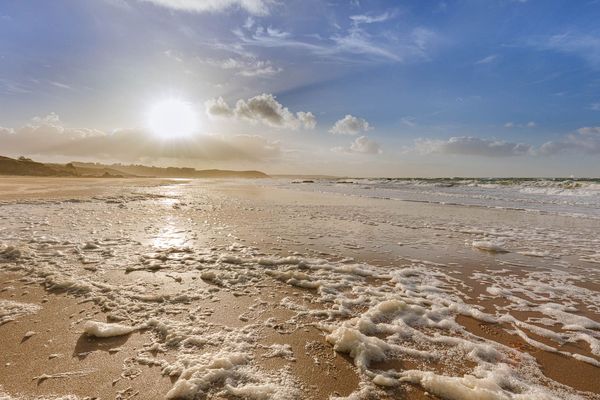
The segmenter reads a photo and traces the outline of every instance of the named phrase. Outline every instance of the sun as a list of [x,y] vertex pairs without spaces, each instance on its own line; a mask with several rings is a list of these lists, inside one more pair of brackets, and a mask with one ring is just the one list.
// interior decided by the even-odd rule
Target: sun
[[157,136],[165,139],[172,138],[179,138],[189,136],[195,132],[198,126],[198,117],[194,109],[190,103],[179,99],[166,99],[156,103],[151,106],[146,115],[146,125],[149,130]]

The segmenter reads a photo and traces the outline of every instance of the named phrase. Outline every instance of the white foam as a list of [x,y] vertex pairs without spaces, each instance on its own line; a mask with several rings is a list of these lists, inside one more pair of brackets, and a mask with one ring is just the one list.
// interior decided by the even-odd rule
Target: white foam
[[129,334],[137,329],[134,327],[113,323],[106,323],[95,321],[87,321],[84,325],[83,329],[88,336],[92,336],[100,338],[104,338],[118,336]]
[[366,336],[356,329],[345,327],[339,327],[326,337],[327,341],[333,344],[334,350],[342,353],[346,353],[354,359],[356,366],[363,369],[367,369],[372,361],[382,361],[386,359],[386,352],[390,351],[391,346],[384,341],[376,337]]
[[555,400],[555,395],[541,387],[520,381],[518,375],[506,364],[500,364],[489,371],[480,367],[475,370],[476,375],[466,375],[459,377],[440,375],[430,371],[411,370],[402,372],[400,381],[418,384],[429,392],[448,400]]
[[[36,395],[35,397],[31,396],[23,395],[11,395],[5,392],[2,386],[0,384],[0,400],[81,400],[81,398],[74,395],[55,396],[51,395]],[[90,398],[86,398],[85,400]]]
[[[347,399],[378,398],[387,388],[411,382],[440,395],[498,399],[567,398],[578,393],[546,378],[527,354],[471,334],[457,322],[457,316],[466,315],[485,322],[510,325],[526,342],[537,344],[546,352],[555,348],[531,340],[530,332],[561,344],[583,340],[593,349],[590,357],[571,354],[564,355],[593,364],[598,348],[597,324],[576,314],[580,303],[593,309],[598,294],[575,285],[573,271],[563,274],[547,270],[516,276],[511,268],[487,270],[471,277],[488,285],[483,297],[504,297],[493,312],[476,305],[464,293],[463,283],[447,271],[449,264],[406,258],[381,268],[343,257],[336,251],[347,243],[361,243],[363,236],[339,237],[327,252],[335,256],[328,260],[295,253],[282,257],[240,243],[215,244],[234,239],[237,232],[215,217],[208,222],[196,221],[198,210],[205,217],[205,206],[229,208],[229,199],[208,199],[193,191],[178,209],[129,204],[126,209],[106,208],[109,203],[59,204],[5,206],[12,236],[9,241],[0,230],[0,237],[19,250],[19,256],[3,259],[11,269],[23,272],[26,283],[41,283],[51,290],[62,290],[98,305],[116,325],[89,321],[92,334],[125,334],[142,327],[148,330],[149,341],[128,362],[126,376],[135,376],[141,365],[158,365],[166,376],[178,377],[169,398],[236,397],[262,399],[291,399],[306,396],[288,368],[276,373],[260,368],[260,357],[279,357],[289,365],[295,357],[290,345],[265,343],[265,328],[293,334],[314,325],[327,333],[327,340],[336,351],[351,355],[361,380],[360,388]],[[597,243],[583,233],[554,230],[540,232],[503,225],[493,220],[494,227],[445,220],[440,224],[431,216],[367,215],[365,211],[333,206],[325,216],[312,207],[304,206],[276,212],[305,212],[286,228],[290,236],[272,240],[279,250],[281,243],[303,244],[298,236],[324,237],[321,232],[303,231],[302,217],[315,226],[314,218],[331,218],[381,228],[381,241],[372,247],[385,252],[386,241],[397,242],[396,232],[410,232],[402,240],[420,249],[455,243],[496,251],[511,249],[505,261],[519,264],[560,261],[522,257],[529,251],[549,251],[554,256],[593,256]],[[226,308],[230,299],[242,296],[267,298],[266,304],[255,304],[246,312],[235,308],[234,317],[243,312],[243,323],[216,323],[219,307],[207,307],[214,302]],[[378,361],[400,362],[409,359],[419,371],[376,370]],[[464,376],[452,376],[426,370],[434,359],[446,372],[466,368],[462,359],[475,363]],[[519,321],[510,314],[513,310],[543,312],[544,318]],[[272,278],[287,285],[285,297],[279,301],[278,292],[271,290]],[[265,319],[264,310],[279,309],[292,317]],[[418,235],[435,229],[435,238],[420,239]],[[132,272],[122,281],[114,276],[124,271]],[[84,269],[87,262],[94,262],[94,271]],[[471,257],[484,258],[479,252],[469,252]],[[553,324],[558,333],[542,327]],[[270,229],[271,220],[265,220],[263,228]],[[38,225],[50,218],[50,227]],[[547,303],[563,305],[538,308]],[[319,254],[311,249],[306,249],[306,254]],[[566,246],[549,247],[565,241]],[[490,242],[478,247],[475,242]],[[192,240],[195,234],[203,240]]]
[[499,241],[489,240],[477,240],[472,242],[472,247],[482,250],[501,253],[504,252],[509,252],[503,247],[504,243]]
[[0,326],[6,323],[14,320],[21,316],[29,315],[37,313],[41,308],[39,305],[31,303],[25,303],[8,300],[0,299]]
[[250,365],[250,358],[248,354],[222,351],[223,352],[210,353],[199,355],[190,355],[180,358],[175,364],[164,367],[164,372],[172,376],[176,375],[180,376],[166,396],[167,399],[175,399],[205,397],[227,393],[236,396],[252,399],[271,399],[276,400],[293,399],[297,397],[297,390],[290,380],[289,374],[284,371],[277,376],[261,373]]
[[279,357],[291,361],[295,361],[296,359],[292,350],[291,346],[288,344],[278,344],[276,343],[269,346],[263,346],[269,350],[262,357],[268,358],[272,358]]

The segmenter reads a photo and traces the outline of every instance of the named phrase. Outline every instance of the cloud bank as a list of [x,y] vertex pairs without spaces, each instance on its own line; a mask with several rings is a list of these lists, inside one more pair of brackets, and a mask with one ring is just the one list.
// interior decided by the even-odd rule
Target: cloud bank
[[108,133],[97,130],[65,127],[55,113],[42,118],[35,118],[27,125],[17,129],[0,128],[0,147],[2,154],[83,157],[137,161],[143,159],[153,159],[170,158],[212,161],[261,161],[279,158],[282,152],[280,142],[271,141],[259,135],[201,135],[183,139],[164,141],[142,130],[128,129]]
[[228,103],[221,97],[207,101],[205,104],[207,114],[212,117],[229,118],[235,118],[247,121],[253,123],[261,123],[274,128],[305,129],[314,129],[316,125],[316,117],[310,112],[299,111],[295,114],[278,102],[272,94],[264,93],[246,100],[242,99],[237,101],[234,108],[230,107]]
[[532,148],[529,144],[507,142],[499,140],[480,138],[468,136],[452,137],[447,140],[417,139],[415,142],[415,149],[422,154],[441,154],[482,156],[493,157],[500,157],[519,156],[529,154]]
[[552,155],[567,152],[582,152],[588,154],[596,155],[600,154],[600,126],[595,127],[584,127],[579,129],[574,133],[567,135],[564,139],[557,141],[550,141],[543,144],[540,148],[538,152],[543,155]]
[[368,155],[372,155],[381,154],[382,152],[380,145],[375,141],[365,136],[360,136],[353,141],[349,147],[336,147],[331,150],[338,153],[361,154]]

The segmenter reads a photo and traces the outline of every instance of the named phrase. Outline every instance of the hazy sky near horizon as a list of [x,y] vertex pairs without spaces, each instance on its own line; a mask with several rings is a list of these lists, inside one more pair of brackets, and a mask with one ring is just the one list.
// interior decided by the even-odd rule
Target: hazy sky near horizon
[[[600,176],[600,0],[414,0],[410,1],[158,0],[7,0],[0,2],[0,155],[25,155],[48,161],[82,160],[225,168],[251,168],[273,173],[299,173],[368,176]],[[150,112],[171,98],[190,107],[196,120],[192,134],[182,137],[156,136],[148,122]]]

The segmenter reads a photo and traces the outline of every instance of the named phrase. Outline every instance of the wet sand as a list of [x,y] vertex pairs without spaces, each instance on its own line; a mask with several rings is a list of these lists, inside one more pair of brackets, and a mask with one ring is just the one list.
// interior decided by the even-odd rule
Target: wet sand
[[53,178],[28,177],[0,176],[0,201],[56,200],[81,199],[88,199],[95,196],[114,195],[130,192],[132,187],[156,186],[172,183],[177,180],[153,178]]
[[[567,219],[504,211],[468,210],[448,207],[285,190],[237,182],[204,181],[193,195],[186,194],[186,181],[126,179],[0,178],[0,203],[16,208],[12,213],[26,213],[20,228],[34,217],[27,205],[44,203],[38,219],[43,222],[31,229],[58,236],[66,229],[45,212],[55,206],[45,202],[58,202],[60,213],[68,212],[72,200],[111,205],[116,197],[122,210],[136,207],[135,202],[147,202],[140,208],[155,207],[162,210],[156,219],[146,221],[146,215],[118,214],[119,209],[92,209],[97,218],[117,227],[122,224],[125,237],[164,252],[162,262],[185,265],[185,260],[169,259],[179,254],[166,251],[175,246],[190,246],[195,249],[224,248],[238,242],[265,256],[284,257],[299,255],[348,264],[348,259],[386,270],[389,266],[410,263],[446,273],[461,300],[492,313],[503,304],[503,297],[485,298],[488,285],[474,275],[479,271],[523,281],[533,272],[553,262],[547,258],[525,257],[514,252],[501,254],[478,251],[464,244],[471,241],[472,233],[443,230],[444,222],[484,219],[491,227],[513,217],[518,223],[552,227],[564,225]],[[178,378],[165,376],[158,365],[150,366],[130,361],[153,344],[166,342],[148,327],[128,335],[105,339],[90,338],[81,332],[84,320],[110,321],[114,314],[108,306],[76,292],[56,290],[39,278],[30,279],[26,260],[0,262],[0,299],[36,304],[42,308],[36,314],[22,315],[0,326],[2,349],[0,360],[0,386],[11,397],[33,398],[44,395],[114,398],[163,398]],[[315,290],[288,284],[276,275],[266,275],[239,290],[201,277],[201,270],[161,266],[156,269],[138,261],[143,254],[131,247],[115,248],[114,253],[128,262],[104,258],[98,264],[81,262],[81,276],[108,285],[134,287],[139,280],[145,282],[144,295],[174,297],[181,293],[192,293],[199,288],[218,291],[216,297],[193,299],[167,309],[174,320],[186,321],[191,308],[205,313],[199,322],[217,328],[241,329],[252,322],[258,326],[253,361],[269,374],[286,368],[302,392],[301,398],[325,399],[335,396],[347,396],[360,389],[360,382],[370,381],[346,352],[334,352],[318,319],[281,305],[285,298],[309,310],[322,308]],[[472,334],[533,356],[546,376],[556,382],[582,392],[583,398],[597,398],[600,391],[599,366],[533,347],[513,332],[510,324],[490,323],[459,314],[455,320]],[[376,370],[420,369],[458,376],[470,372],[472,365],[465,361],[456,364],[431,362],[408,358],[373,365]],[[438,398],[418,385],[404,384],[396,387],[371,392],[372,398]],[[587,279],[572,285],[600,293],[599,274],[594,264],[578,261],[568,266],[557,263],[556,270],[585,271]],[[586,341],[564,343],[562,349],[597,359]],[[168,347],[150,353],[153,360],[172,363],[180,354]],[[289,345],[293,357],[267,356],[273,344]],[[16,224],[0,219],[0,232],[8,243]],[[599,322],[598,312],[579,303],[576,313]],[[539,315],[532,312],[512,311],[522,322]],[[43,262],[60,263],[71,256],[46,257]],[[208,398],[237,398],[230,393],[220,392]],[[90,225],[90,238],[79,238],[83,242],[101,235]],[[208,344],[192,351],[200,353],[219,346]],[[582,221],[582,229],[594,229],[596,222]],[[554,344],[545,338],[530,335],[540,342]],[[386,289],[386,279],[372,284]],[[80,373],[61,377],[51,375],[66,372]],[[27,331],[37,332],[28,339],[23,339]],[[63,240],[77,240],[66,233]],[[91,252],[85,256],[96,257],[100,254]],[[151,192],[143,200],[136,197]],[[563,332],[558,325],[551,330]]]

